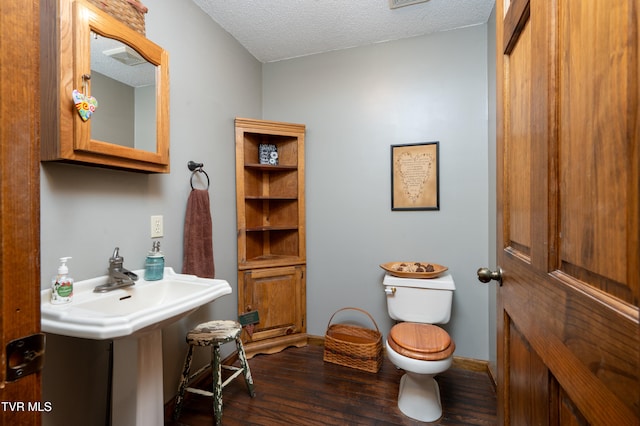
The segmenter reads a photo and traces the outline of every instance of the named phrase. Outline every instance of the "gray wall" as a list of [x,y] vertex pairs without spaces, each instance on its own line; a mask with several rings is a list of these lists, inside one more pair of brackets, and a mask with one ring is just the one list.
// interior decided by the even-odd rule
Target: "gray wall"
[[156,85],[149,85],[135,88],[135,148],[155,152],[156,150],[156,104]]
[[92,88],[91,95],[99,100],[97,109],[91,119],[91,138],[103,141],[113,141],[119,145],[130,147],[135,147],[135,106],[136,100],[134,88],[100,73],[92,71]]
[[[174,2],[147,0],[147,36],[170,52],[171,174],[149,175],[62,164],[41,165],[41,252],[42,288],[47,288],[61,256],[71,256],[70,273],[77,281],[105,274],[109,256],[117,245],[129,269],[141,269],[150,246],[150,215],[163,214],[165,235],[161,242],[167,265],[181,271],[184,216],[191,174],[186,165],[189,160],[203,161],[210,180],[216,277],[228,280],[234,291],[163,331],[164,391],[165,401],[174,396],[185,349],[184,336],[189,327],[205,320],[236,317],[237,307],[234,135],[233,120],[235,116],[303,123],[307,125],[306,170],[308,272],[307,277],[308,332],[323,336],[330,316],[339,307],[354,305],[370,311],[385,335],[390,327],[381,286],[382,272],[378,265],[387,261],[413,259],[447,264],[457,284],[452,321],[446,326],[456,341],[458,356],[489,360],[492,324],[489,317],[490,287],[480,285],[474,276],[477,267],[489,264],[490,201],[488,161],[489,150],[488,107],[487,25],[262,65],[190,1]],[[99,424],[104,415],[83,389],[104,382],[104,346],[49,335],[43,400],[53,402],[54,410],[44,415],[44,424],[65,424],[74,415],[91,424]],[[440,211],[392,212],[390,208],[390,144],[440,141]]]
[[119,145],[150,151],[155,151],[156,147],[155,92],[156,85],[133,87],[94,71],[92,71],[92,95],[99,99],[99,106],[91,120],[91,138],[103,141],[111,141]]
[[[386,301],[381,284],[383,271],[378,264],[401,260],[427,261],[447,265],[457,285],[451,322],[446,326],[456,343],[458,356],[488,360],[488,288],[476,280],[476,269],[488,263],[488,154],[487,33],[486,24],[452,31],[267,64],[263,66],[263,118],[306,123],[307,276],[308,332],[314,335],[324,335],[330,315],[342,306],[356,306],[369,310],[385,335],[392,323],[386,311]],[[390,145],[440,141],[440,211],[390,211]]]

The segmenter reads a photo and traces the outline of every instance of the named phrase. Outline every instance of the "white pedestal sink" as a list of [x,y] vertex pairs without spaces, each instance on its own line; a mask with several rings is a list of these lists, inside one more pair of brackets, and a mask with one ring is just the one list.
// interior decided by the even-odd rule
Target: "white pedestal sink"
[[[112,424],[120,426],[164,425],[163,400],[162,338],[161,328],[180,319],[219,297],[232,293],[228,281],[216,279],[203,279],[190,275],[178,274],[171,268],[165,268],[164,279],[159,281],[145,281],[141,279],[133,286],[104,293],[94,293],[93,289],[98,285],[106,283],[106,276],[74,283],[74,301],[65,305],[51,305],[50,300],[50,290],[42,290],[41,295],[41,315],[42,331],[68,336],[99,340],[113,340]],[[141,278],[145,271],[134,271]]]

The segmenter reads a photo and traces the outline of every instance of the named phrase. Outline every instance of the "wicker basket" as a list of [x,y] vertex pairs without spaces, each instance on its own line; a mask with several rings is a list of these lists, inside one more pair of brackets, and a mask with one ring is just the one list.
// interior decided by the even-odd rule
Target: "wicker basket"
[[[324,361],[352,368],[374,373],[378,372],[382,364],[382,343],[381,334],[375,321],[369,313],[359,308],[347,307],[335,312],[330,318],[325,338],[324,347]],[[345,310],[356,310],[368,316],[375,326],[375,330],[352,325],[342,324],[330,324],[337,313]]]
[[[89,2],[120,21],[136,31],[144,35],[145,33],[145,13],[139,10],[127,0],[88,0]],[[139,1],[135,1],[140,7],[145,8]]]

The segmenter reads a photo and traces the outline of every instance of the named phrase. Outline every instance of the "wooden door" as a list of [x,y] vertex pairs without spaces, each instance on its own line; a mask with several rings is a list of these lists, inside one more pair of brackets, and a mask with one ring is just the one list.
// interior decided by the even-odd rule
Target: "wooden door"
[[0,425],[40,425],[41,413],[53,408],[41,401],[41,373],[30,374],[17,381],[11,381],[7,374],[7,364],[17,375],[22,364],[19,358],[6,357],[6,345],[12,341],[40,331],[40,318],[39,183],[39,109],[40,65],[39,52],[39,1],[1,0],[0,5],[0,345],[0,402]]
[[241,312],[258,311],[260,322],[255,326],[252,336],[245,334],[245,351],[248,357],[252,357],[256,353],[275,353],[289,346],[305,346],[307,342],[306,329],[306,299],[304,266],[290,266],[239,271],[239,281],[238,298]]
[[640,282],[639,229],[640,136],[638,46],[639,5],[637,0],[497,0],[497,15],[498,260],[502,270],[503,284],[498,290],[498,405],[500,425],[638,425],[640,416],[640,334],[638,310]]

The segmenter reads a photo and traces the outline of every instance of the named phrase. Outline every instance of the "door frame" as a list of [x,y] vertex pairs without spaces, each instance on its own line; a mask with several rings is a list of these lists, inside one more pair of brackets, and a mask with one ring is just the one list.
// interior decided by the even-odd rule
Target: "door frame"
[[2,343],[0,369],[0,400],[4,402],[18,402],[12,406],[4,403],[0,415],[0,426],[19,424],[41,424],[41,412],[50,409],[49,405],[41,404],[41,372],[34,373],[14,382],[6,382],[7,364],[15,366],[16,360],[7,359],[5,348],[10,341],[40,332],[40,96],[40,1],[2,0],[0,4],[0,124],[0,254],[0,335]]

